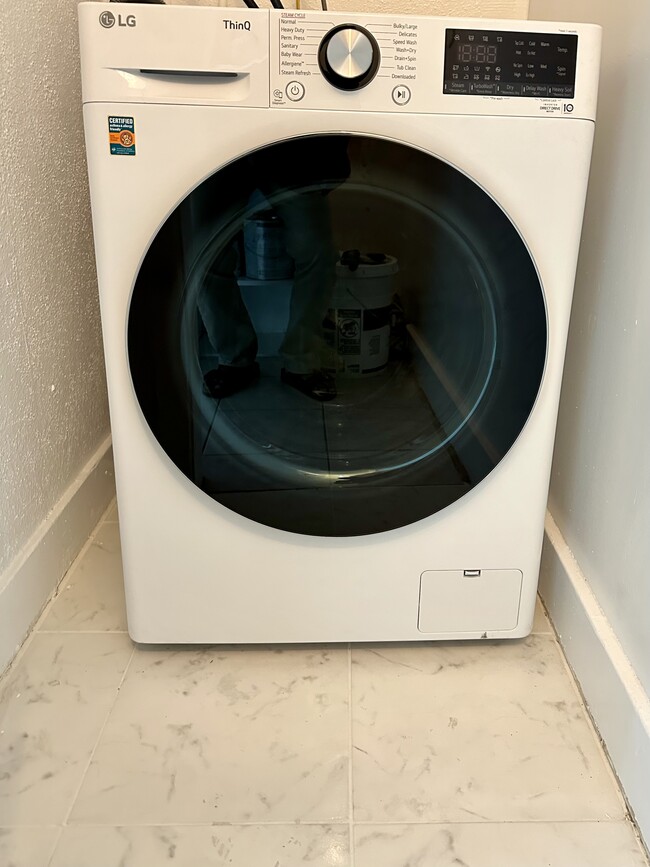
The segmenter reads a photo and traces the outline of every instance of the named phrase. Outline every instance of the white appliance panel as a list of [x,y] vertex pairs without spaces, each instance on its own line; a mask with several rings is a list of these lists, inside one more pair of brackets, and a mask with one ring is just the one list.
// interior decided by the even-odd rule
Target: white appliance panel
[[[352,95],[326,91],[324,79],[312,75],[302,103],[271,102],[282,78],[279,28],[295,26],[297,16],[200,8],[132,6],[139,25],[155,21],[149,34],[133,28],[101,30],[96,4],[80,5],[83,56],[84,113],[117,479],[130,634],[140,642],[275,642],[405,640],[524,636],[532,623],[554,432],[593,132],[599,33],[592,27],[544,25],[551,31],[580,33],[575,110],[569,117],[558,100],[442,94],[442,50],[435,49],[418,63],[418,74],[436,80],[429,93],[423,86],[407,106],[396,106],[379,79]],[[133,286],[149,246],[178,204],[205,179],[244,155],[279,141],[338,132],[399,143],[448,163],[477,184],[499,205],[519,232],[537,270],[546,306],[548,342],[542,383],[532,413],[512,448],[491,473],[460,500],[427,518],[387,532],[341,538],[297,534],[262,525],[224,507],[195,486],[164,453],[147,424],[134,391],[127,348],[127,329]],[[497,611],[490,628],[456,617],[448,629],[434,616],[418,620],[423,575],[475,569],[503,574],[505,621]],[[417,19],[425,45],[448,27],[490,27],[536,33],[535,23]],[[136,156],[115,157],[108,148],[107,117],[132,116],[135,126]],[[253,50],[221,51],[227,20],[266,24],[268,39],[244,29],[231,32],[255,41]],[[124,69],[160,69],[164,57],[166,70],[235,73],[223,82],[148,77]],[[364,26],[396,21],[385,17],[354,16]],[[189,53],[178,33],[196,38],[196,49]],[[561,106],[551,117],[543,104]],[[330,20],[310,12],[308,22]],[[524,577],[513,584],[507,577],[516,573]],[[173,12],[173,27],[161,16]]]

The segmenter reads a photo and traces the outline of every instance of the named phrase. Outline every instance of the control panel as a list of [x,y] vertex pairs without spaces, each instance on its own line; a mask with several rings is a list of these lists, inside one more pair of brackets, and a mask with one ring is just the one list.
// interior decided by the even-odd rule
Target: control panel
[[466,114],[580,117],[592,118],[595,112],[600,41],[600,30],[596,26],[482,19],[462,19],[285,10],[270,17],[270,107],[296,109],[375,111],[414,113],[462,113]]
[[444,92],[450,94],[473,95],[496,95],[500,96],[573,98],[575,94],[578,36],[574,34],[559,34],[482,30],[446,29],[444,75]]
[[284,12],[279,17],[279,30],[277,44],[279,52],[278,69],[280,77],[293,79],[296,86],[280,88],[293,103],[301,101],[307,90],[307,80],[322,74],[328,83],[337,89],[352,91],[364,88],[376,77],[394,82],[394,87],[400,82],[406,83],[415,79],[418,66],[421,22],[417,19],[406,21],[385,19],[379,16],[363,16],[364,20],[359,23],[344,22],[337,24],[335,15],[324,16],[318,13],[298,13]]

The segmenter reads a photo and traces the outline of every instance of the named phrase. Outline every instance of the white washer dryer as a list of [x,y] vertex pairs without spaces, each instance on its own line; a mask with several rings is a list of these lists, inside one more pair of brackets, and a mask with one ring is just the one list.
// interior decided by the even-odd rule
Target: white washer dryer
[[[130,633],[139,642],[229,643],[519,638],[531,629],[560,385],[594,128],[601,31],[594,25],[152,5],[106,6],[80,4],[84,112]],[[320,365],[334,372],[337,393],[324,402],[294,386]],[[225,395],[208,382],[239,365],[241,388]]]

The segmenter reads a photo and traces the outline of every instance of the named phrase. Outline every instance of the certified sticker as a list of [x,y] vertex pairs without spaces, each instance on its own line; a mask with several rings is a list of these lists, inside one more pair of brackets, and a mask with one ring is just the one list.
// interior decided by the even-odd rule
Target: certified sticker
[[110,116],[108,118],[110,154],[115,155],[136,155],[134,121],[134,117]]

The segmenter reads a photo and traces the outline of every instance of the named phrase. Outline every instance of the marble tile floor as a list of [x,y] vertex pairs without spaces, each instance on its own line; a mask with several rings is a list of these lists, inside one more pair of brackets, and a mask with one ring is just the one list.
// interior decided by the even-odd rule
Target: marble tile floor
[[643,867],[647,864],[613,777],[541,607],[530,639],[509,643],[346,646],[157,648],[132,645],[126,632],[117,517],[114,505],[98,526],[0,686],[0,867],[299,867]]

